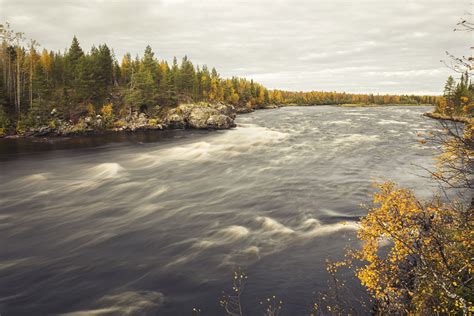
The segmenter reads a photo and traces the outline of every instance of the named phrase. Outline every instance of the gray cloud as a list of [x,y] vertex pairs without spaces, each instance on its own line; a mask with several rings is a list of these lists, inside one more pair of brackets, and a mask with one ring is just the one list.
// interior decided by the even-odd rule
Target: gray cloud
[[117,0],[0,0],[0,20],[9,21],[14,29],[24,31],[28,37],[36,39],[46,48],[61,50],[69,46],[73,34],[77,35],[83,47],[87,49],[94,44],[106,43],[115,49],[116,55],[120,57],[126,52],[141,54],[147,44],[151,45],[159,58],[171,60],[174,55],[180,57],[186,54],[197,64],[215,66],[223,76],[237,75],[254,78],[268,87],[293,90],[315,90],[382,93],[439,93],[449,72],[439,61],[445,58],[444,50],[465,56],[472,43],[472,34],[452,31],[456,23],[471,8],[470,0],[268,0],[253,1],[245,0],[137,0],[133,1]]

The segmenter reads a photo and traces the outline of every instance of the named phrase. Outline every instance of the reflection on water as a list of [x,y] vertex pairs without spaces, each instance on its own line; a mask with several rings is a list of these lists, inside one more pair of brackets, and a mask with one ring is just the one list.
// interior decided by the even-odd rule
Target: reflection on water
[[421,167],[432,167],[433,149],[417,142],[417,132],[433,129],[436,123],[421,116],[428,107],[340,108],[323,106],[290,108],[252,113],[238,117],[238,129],[212,132],[187,131],[144,132],[135,134],[114,134],[58,140],[0,140],[0,166],[2,175],[0,202],[0,313],[26,315],[51,313],[188,315],[195,306],[200,307],[205,315],[223,314],[217,302],[222,290],[227,289],[232,271],[240,265],[250,278],[245,298],[248,313],[255,314],[260,310],[259,299],[275,294],[284,299],[284,311],[290,315],[305,313],[311,303],[312,293],[326,288],[325,258],[341,258],[345,245],[353,243],[357,219],[365,213],[358,205],[368,201],[371,181],[376,178],[389,178],[415,189],[420,195],[429,195],[432,187]]

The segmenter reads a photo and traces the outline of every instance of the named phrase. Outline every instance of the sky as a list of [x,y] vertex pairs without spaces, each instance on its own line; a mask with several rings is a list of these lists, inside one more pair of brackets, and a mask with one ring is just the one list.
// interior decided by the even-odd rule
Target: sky
[[14,30],[24,32],[26,37],[36,39],[44,48],[63,51],[70,45],[73,35],[77,36],[83,48],[88,51],[93,44],[106,43],[120,60],[125,52],[141,55],[149,43],[158,58],[171,61],[174,55],[180,59],[186,54],[194,64],[214,66],[223,77],[240,76],[255,80],[269,88],[299,91],[336,91],[372,93],[440,94],[447,78],[452,72],[440,61],[446,59],[445,50],[460,56],[472,54],[468,47],[473,46],[473,33],[453,32],[456,23],[474,9],[472,0],[170,0],[0,0],[0,23],[8,21]]

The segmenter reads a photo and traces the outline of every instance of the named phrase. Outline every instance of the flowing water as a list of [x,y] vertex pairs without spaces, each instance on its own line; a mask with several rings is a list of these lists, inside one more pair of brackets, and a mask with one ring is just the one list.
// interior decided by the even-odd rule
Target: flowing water
[[424,177],[433,164],[433,148],[419,143],[417,134],[436,128],[436,122],[420,115],[430,107],[343,108],[320,106],[316,107],[289,107],[276,110],[259,111],[237,117],[238,127],[232,130],[208,132],[190,131],[149,132],[47,140],[35,139],[0,140],[0,314],[5,315],[84,314],[191,315],[193,306],[200,308],[203,315],[223,315],[218,301],[223,290],[230,291],[232,273],[238,266],[248,274],[248,280],[243,299],[247,315],[261,312],[260,300],[275,294],[283,300],[284,315],[301,315],[307,312],[314,297],[311,293],[326,290],[325,258],[341,259],[346,245],[355,245],[354,236],[358,218],[366,213],[360,204],[368,202],[373,179],[392,179],[424,196],[429,196],[435,185]]

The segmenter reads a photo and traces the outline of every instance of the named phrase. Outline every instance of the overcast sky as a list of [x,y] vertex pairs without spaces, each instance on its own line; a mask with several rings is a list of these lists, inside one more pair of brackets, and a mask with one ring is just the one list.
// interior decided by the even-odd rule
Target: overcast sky
[[452,32],[455,25],[472,7],[471,0],[212,0],[0,0],[0,20],[9,22],[14,30],[25,32],[27,37],[37,39],[44,48],[61,50],[69,46],[73,35],[77,36],[83,48],[88,50],[92,44],[108,43],[120,60],[124,53],[141,54],[148,43],[159,58],[169,60],[175,55],[179,58],[186,54],[195,64],[215,66],[222,76],[229,77],[235,75],[254,79],[268,87],[291,90],[313,90],[385,93],[416,93],[439,94],[450,71],[439,61],[445,58],[445,49],[462,56],[470,53],[468,48],[473,44],[472,33]]

